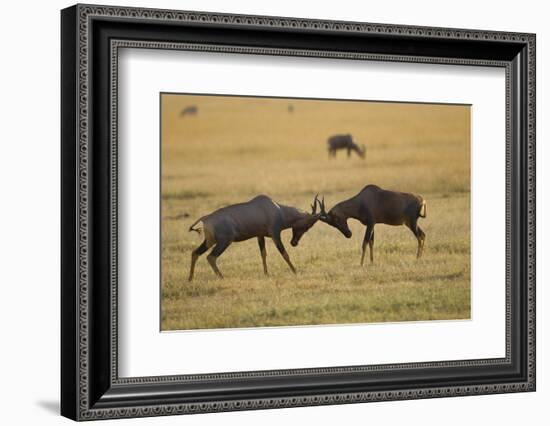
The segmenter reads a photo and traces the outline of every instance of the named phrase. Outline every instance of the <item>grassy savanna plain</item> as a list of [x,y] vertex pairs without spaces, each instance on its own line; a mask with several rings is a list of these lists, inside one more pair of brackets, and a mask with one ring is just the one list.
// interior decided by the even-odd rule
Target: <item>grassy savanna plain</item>
[[[470,107],[461,105],[447,105],[283,99],[161,94],[161,152],[162,156],[161,197],[161,329],[171,330],[434,320],[466,319],[470,317]],[[248,200],[259,194],[266,194],[277,202],[308,210],[316,193],[323,195],[328,209],[338,202],[354,195],[371,182],[387,189],[420,194],[427,200],[427,218],[418,220],[427,237],[423,258],[416,260],[416,239],[405,226],[375,225],[375,263],[360,267],[360,246],[366,229],[358,221],[348,220],[354,237],[346,239],[334,228],[319,221],[302,239],[298,247],[290,246],[291,229],[283,232],[283,242],[298,271],[296,277],[292,274],[270,239],[266,239],[269,276],[264,277],[257,239],[232,244],[217,260],[225,280],[216,278],[204,255],[197,262],[194,281],[187,281],[192,250],[202,242],[202,237],[187,229],[196,219],[223,206]],[[337,133],[352,133],[357,143],[367,145],[365,160],[339,152],[336,159],[328,159],[326,138]],[[196,104],[199,114],[180,116],[181,109]]]

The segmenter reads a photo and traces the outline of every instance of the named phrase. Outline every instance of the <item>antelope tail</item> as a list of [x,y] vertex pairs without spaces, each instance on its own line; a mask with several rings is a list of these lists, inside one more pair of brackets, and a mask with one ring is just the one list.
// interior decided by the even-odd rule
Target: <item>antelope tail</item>
[[197,220],[189,227],[188,232],[189,232],[193,231],[199,233],[197,234],[201,235],[202,228],[194,228],[198,223],[204,219],[204,217],[202,217]]
[[427,212],[427,204],[425,200],[423,200],[422,199],[421,204],[419,211],[419,216],[423,218],[426,218]]

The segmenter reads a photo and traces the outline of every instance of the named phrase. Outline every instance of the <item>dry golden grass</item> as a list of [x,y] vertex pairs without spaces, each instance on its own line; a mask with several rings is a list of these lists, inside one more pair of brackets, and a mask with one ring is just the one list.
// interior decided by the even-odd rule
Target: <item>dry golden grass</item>
[[[173,95],[163,94],[162,99],[162,330],[210,328],[271,326],[470,318],[470,109],[466,106],[296,100],[253,98]],[[369,182],[390,189],[421,194],[428,202],[428,217],[418,222],[427,235],[424,257],[416,261],[416,239],[406,227],[376,226],[375,263],[362,269],[359,265],[364,226],[350,219],[353,239],[345,239],[337,230],[319,222],[302,239],[298,248],[289,246],[291,230],[283,231],[283,241],[299,273],[294,277],[269,239],[267,243],[269,277],[264,277],[256,239],[233,244],[217,261],[226,278],[218,281],[203,255],[198,261],[194,281],[187,283],[191,251],[203,241],[197,234],[188,232],[189,225],[198,218],[222,206],[248,200],[262,192],[281,203],[307,209],[317,191],[325,196],[327,207],[356,193]],[[336,133],[352,133],[358,143],[367,145],[366,160],[340,152],[335,160],[328,160],[326,138]],[[180,117],[180,111],[187,105],[198,105],[198,115]],[[294,114],[286,109],[291,102]]]

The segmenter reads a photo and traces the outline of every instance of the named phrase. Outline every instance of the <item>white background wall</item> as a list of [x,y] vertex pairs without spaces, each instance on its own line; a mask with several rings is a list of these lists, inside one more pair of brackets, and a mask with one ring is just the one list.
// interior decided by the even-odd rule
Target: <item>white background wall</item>
[[[1,122],[0,127],[0,318],[0,416],[2,424],[68,424],[68,420],[58,416],[59,392],[59,236],[60,232],[59,191],[59,62],[59,9],[69,6],[70,2],[56,0],[48,2],[26,1],[2,4],[0,87]],[[546,164],[550,154],[547,143],[549,128],[544,119],[550,115],[548,84],[550,72],[550,29],[543,1],[463,1],[457,2],[393,0],[385,2],[272,0],[268,1],[236,0],[214,0],[106,1],[102,4],[121,4],[135,6],[391,23],[532,32],[537,33],[537,93],[538,125],[537,174],[538,330],[538,389],[536,393],[363,404],[148,419],[119,420],[120,424],[177,424],[202,425],[223,424],[238,425],[315,423],[320,424],[361,424],[458,425],[489,423],[502,425],[529,424],[547,424],[550,389],[549,347],[550,316],[545,312],[550,303],[547,285],[549,274],[549,228],[544,219],[549,216],[550,200],[547,188],[550,183],[550,171]]]

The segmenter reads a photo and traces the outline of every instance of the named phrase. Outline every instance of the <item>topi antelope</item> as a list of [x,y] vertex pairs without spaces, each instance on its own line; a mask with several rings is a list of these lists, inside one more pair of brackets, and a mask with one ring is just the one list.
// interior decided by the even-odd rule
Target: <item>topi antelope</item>
[[360,147],[354,142],[352,137],[350,134],[332,135],[327,141],[327,146],[329,154],[329,158],[336,156],[336,152],[343,149],[347,150],[348,159],[350,156],[352,151],[356,152],[358,156],[364,159],[365,158],[366,148],[364,144]]
[[296,271],[281,240],[281,231],[292,227],[292,233],[291,246],[297,246],[303,234],[311,228],[321,216],[317,211],[318,200],[316,196],[312,205],[311,213],[304,212],[296,208],[279,204],[264,195],[260,195],[247,202],[236,204],[221,208],[199,219],[190,226],[189,231],[195,231],[200,233],[200,229],[194,228],[201,221],[203,225],[204,239],[201,245],[192,252],[189,281],[193,279],[195,264],[200,255],[206,252],[210,247],[215,246],[206,258],[219,279],[223,277],[216,264],[217,258],[228,248],[231,243],[257,238],[262,259],[264,272],[268,276],[266,258],[265,237],[270,237],[294,274]]
[[195,105],[189,105],[181,110],[180,115],[182,117],[192,115],[197,115],[198,113],[198,107]]
[[421,257],[424,248],[425,234],[417,223],[419,217],[426,218],[426,202],[420,195],[385,190],[375,185],[367,185],[356,196],[336,204],[327,214],[325,210],[324,199],[320,202],[321,215],[320,220],[338,229],[345,237],[350,238],[352,234],[347,223],[348,218],[356,219],[366,226],[366,230],[362,245],[361,266],[363,265],[367,243],[369,245],[370,261],[373,263],[374,227],[377,223],[397,226],[404,225],[408,227],[416,237],[418,242],[417,258]]

